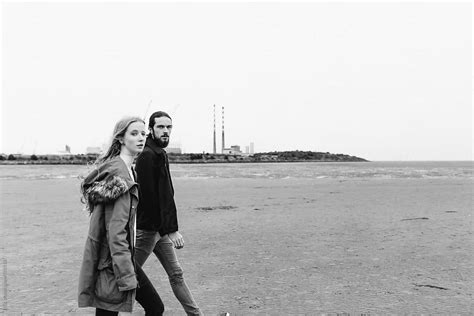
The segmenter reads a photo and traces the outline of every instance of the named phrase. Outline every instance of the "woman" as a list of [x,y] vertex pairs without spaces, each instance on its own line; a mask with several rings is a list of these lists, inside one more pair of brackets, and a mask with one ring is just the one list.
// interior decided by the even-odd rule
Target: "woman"
[[144,121],[137,117],[126,117],[115,124],[111,145],[104,155],[97,160],[95,169],[85,179],[81,185],[81,189],[86,207],[90,213],[90,225],[79,280],[79,307],[96,307],[96,315],[118,315],[118,312],[131,312],[135,298],[143,307],[147,315],[162,315],[164,309],[162,301],[151,283],[141,268],[134,263],[135,224],[136,210],[139,197],[138,186],[135,182],[135,174],[132,168],[133,159],[143,150],[146,134]]

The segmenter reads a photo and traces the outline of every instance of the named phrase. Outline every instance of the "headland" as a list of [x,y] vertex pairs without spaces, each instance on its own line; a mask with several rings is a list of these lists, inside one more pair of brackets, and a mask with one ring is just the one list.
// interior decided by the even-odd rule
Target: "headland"
[[[170,163],[253,163],[276,162],[307,162],[311,161],[320,162],[367,162],[368,160],[359,157],[338,153],[303,151],[295,150],[297,151],[278,151],[259,153],[248,155],[214,154],[212,153],[188,153],[182,154],[168,153]],[[10,155],[0,154],[0,164],[12,164],[16,165],[29,164],[52,164],[50,165],[65,164],[82,165],[94,162],[98,156],[97,154],[77,154],[55,155],[18,155],[8,154]]]

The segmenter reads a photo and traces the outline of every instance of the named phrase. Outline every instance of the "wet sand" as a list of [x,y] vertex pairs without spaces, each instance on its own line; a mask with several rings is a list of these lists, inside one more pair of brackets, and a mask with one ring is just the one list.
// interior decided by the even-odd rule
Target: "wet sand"
[[[473,314],[474,252],[472,229],[473,183],[471,179],[372,179],[368,180],[306,179],[194,179],[176,178],[175,184],[180,226],[186,245],[178,254],[189,286],[205,315],[216,315],[225,311],[233,315],[350,314]],[[60,314],[93,315],[93,309],[78,309],[76,299],[78,274],[89,220],[79,201],[79,179],[31,180],[3,180],[1,197],[2,235],[3,269],[1,288],[2,298],[8,298],[0,306],[7,315],[32,314]],[[166,277],[156,258],[150,257],[144,268],[163,299],[168,315],[184,315],[183,311],[173,295]],[[141,308],[137,305],[134,315],[143,315]]]

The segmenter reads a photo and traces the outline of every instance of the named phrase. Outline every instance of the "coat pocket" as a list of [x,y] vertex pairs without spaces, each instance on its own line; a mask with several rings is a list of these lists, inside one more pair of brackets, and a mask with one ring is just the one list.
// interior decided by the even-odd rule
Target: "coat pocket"
[[112,260],[109,247],[108,248],[108,244],[103,242],[100,247],[99,259],[97,269],[100,270],[104,269],[105,268],[110,267],[111,270],[112,268]]
[[103,269],[98,271],[98,275],[96,284],[95,293],[96,297],[103,302],[115,304],[121,303],[126,300],[127,291],[119,291],[115,276],[113,272],[112,267],[106,267]]

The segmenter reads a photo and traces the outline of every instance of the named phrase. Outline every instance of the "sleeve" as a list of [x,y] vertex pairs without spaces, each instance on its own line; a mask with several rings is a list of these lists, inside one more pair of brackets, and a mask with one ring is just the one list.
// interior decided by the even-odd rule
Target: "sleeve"
[[140,190],[146,199],[150,201],[154,191],[155,193],[157,190],[155,183],[154,174],[153,170],[155,169],[155,162],[154,164],[152,153],[144,151],[137,159],[135,170],[137,174],[137,180],[140,186]]
[[158,172],[159,200],[161,212],[161,219],[162,223],[161,227],[159,231],[160,235],[164,236],[163,235],[178,231],[177,211],[174,199],[174,193],[171,180],[171,177],[164,161],[165,159],[163,156],[163,163],[159,165]]
[[106,207],[106,212],[105,212],[107,227],[107,237],[112,259],[113,270],[120,291],[125,291],[135,289],[137,286],[137,279],[131,253],[128,238],[128,231],[127,231],[130,213],[130,195],[127,193],[122,195],[113,203],[113,207]]

